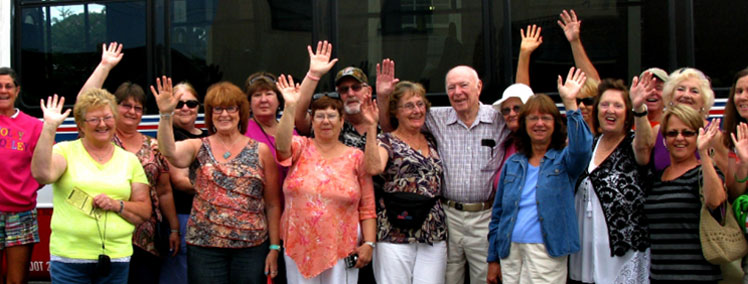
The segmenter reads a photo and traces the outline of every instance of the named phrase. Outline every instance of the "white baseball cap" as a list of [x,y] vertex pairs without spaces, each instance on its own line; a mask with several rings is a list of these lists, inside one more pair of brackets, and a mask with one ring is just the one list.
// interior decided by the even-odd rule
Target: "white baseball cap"
[[502,94],[502,98],[493,103],[492,105],[495,109],[500,111],[501,104],[508,99],[514,97],[519,98],[524,105],[527,101],[534,93],[530,87],[522,83],[515,83],[506,88]]

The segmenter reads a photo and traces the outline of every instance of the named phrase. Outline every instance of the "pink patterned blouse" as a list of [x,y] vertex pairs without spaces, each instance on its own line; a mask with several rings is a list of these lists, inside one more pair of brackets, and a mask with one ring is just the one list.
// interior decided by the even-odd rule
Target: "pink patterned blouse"
[[292,157],[280,162],[283,166],[291,166],[283,187],[285,206],[281,221],[281,237],[284,241],[286,254],[296,262],[298,269],[304,277],[311,278],[334,266],[337,261],[347,256],[354,251],[358,243],[359,221],[376,218],[373,187],[371,177],[365,173],[363,166],[364,156],[361,150],[349,146],[340,157],[324,159],[317,150],[312,139],[294,135],[292,145]]

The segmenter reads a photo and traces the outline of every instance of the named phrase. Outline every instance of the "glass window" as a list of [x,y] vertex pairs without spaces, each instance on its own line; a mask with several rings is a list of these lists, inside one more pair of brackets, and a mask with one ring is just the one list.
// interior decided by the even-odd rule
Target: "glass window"
[[20,100],[25,109],[40,114],[38,106],[39,99],[56,93],[66,97],[68,104],[73,104],[76,96],[85,81],[100,61],[101,55],[101,43],[115,41],[125,44],[124,59],[111,73],[104,87],[113,92],[119,84],[126,80],[140,84],[145,87],[147,69],[145,47],[146,38],[145,1],[130,1],[102,4],[56,5],[41,7],[27,7],[21,9],[21,28],[20,60],[15,66],[21,77],[23,94]]
[[267,1],[255,0],[251,1],[185,0],[171,0],[170,22],[171,68],[175,83],[185,80],[193,84],[202,97],[209,86],[218,81],[227,80],[244,89],[244,82],[250,74],[260,71],[269,71],[277,76],[281,73],[291,74],[296,78],[302,79],[308,69],[308,54],[305,47],[311,42],[311,4],[307,1]]
[[[482,76],[485,72],[481,8],[481,1],[443,0],[368,0],[365,5],[357,1],[339,1],[338,29],[340,42],[336,43],[337,55],[340,60],[334,68],[338,70],[346,66],[358,66],[366,72],[373,86],[376,75],[375,66],[384,58],[390,58],[396,61],[396,76],[402,80],[408,80],[422,83],[429,93],[445,93],[444,78],[448,70],[457,65],[464,64],[475,67]],[[449,105],[442,102],[437,102],[436,105]],[[446,103],[446,95],[442,98]]]

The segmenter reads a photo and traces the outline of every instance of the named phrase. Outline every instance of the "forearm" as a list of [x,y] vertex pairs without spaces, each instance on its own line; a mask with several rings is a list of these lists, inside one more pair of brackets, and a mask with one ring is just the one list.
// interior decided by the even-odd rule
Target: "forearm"
[[132,224],[136,226],[144,222],[150,218],[152,210],[149,197],[149,200],[135,201],[128,201],[122,200],[122,207],[121,211],[120,216]]
[[172,125],[172,114],[165,114],[160,116],[157,133],[158,146],[159,150],[164,157],[173,165],[177,165],[178,164],[175,158],[175,142],[173,130]]
[[195,194],[194,186],[189,178],[189,168],[179,168],[172,165],[170,168],[170,176],[172,187],[172,189],[175,189],[187,192],[188,193]]
[[530,86],[529,63],[530,65],[530,53],[520,50],[517,66],[516,74],[515,79],[515,83],[521,83]]
[[279,122],[275,140],[276,144],[276,149],[278,160],[284,160],[291,156],[291,146],[293,133],[293,129],[295,117],[295,113],[299,107],[298,104],[292,104],[286,103],[284,112]]
[[280,226],[281,208],[280,204],[267,204],[266,209],[266,213],[268,220],[268,228],[269,232],[270,244],[280,244]]
[[57,127],[44,124],[40,137],[34,150],[31,162],[31,171],[32,175],[39,184],[48,184],[55,181],[60,177],[55,175],[54,166],[52,162],[53,156],[52,147],[53,147],[56,130]]
[[722,181],[718,175],[713,165],[713,160],[709,156],[707,151],[699,151],[701,158],[701,164],[702,170],[704,202],[709,209],[714,209],[720,206],[726,199],[726,194],[722,186]]
[[576,40],[570,42],[570,43],[575,64],[578,68],[582,70],[586,74],[587,78],[595,79],[596,81],[600,81],[600,77],[596,69],[589,58],[581,42],[581,38]]
[[381,92],[377,89],[377,104],[379,111],[379,125],[383,133],[384,132],[390,132],[394,130],[390,120],[389,109],[389,103],[390,93]]
[[169,189],[169,192],[159,196],[159,207],[162,213],[168,222],[171,230],[179,230],[179,223],[176,211],[172,192]]
[[375,123],[374,125],[370,126],[367,132],[365,148],[364,154],[365,156],[365,169],[368,174],[373,176],[381,173],[382,164],[381,159],[379,152],[378,141],[376,135],[377,129]]
[[729,159],[728,169],[730,169],[726,176],[727,186],[730,199],[734,199],[745,193],[746,187],[746,180],[748,176],[748,164],[737,162],[733,159]]
[[[655,143],[655,137],[653,134],[652,128],[647,116],[645,115],[641,117],[634,117],[635,125],[635,137],[633,143],[634,151],[636,160],[639,165],[645,165],[649,163],[650,155]],[[641,109],[638,109],[637,112],[641,112]]]
[[376,242],[376,218],[371,218],[367,219],[361,220],[361,224],[363,237],[364,242]]
[[[308,135],[311,131],[311,121],[307,111],[311,103],[313,95],[318,83],[318,81],[305,76],[300,86],[299,91],[300,97],[294,112],[295,118],[291,121],[295,124],[297,131],[301,134]],[[324,74],[319,75],[311,74],[318,78],[324,75]],[[289,110],[286,107],[284,114]]]
[[79,96],[87,90],[94,88],[102,88],[105,81],[108,76],[109,72],[111,71],[111,67],[106,66],[100,63],[97,66],[91,75],[84,84],[80,91],[78,95]]

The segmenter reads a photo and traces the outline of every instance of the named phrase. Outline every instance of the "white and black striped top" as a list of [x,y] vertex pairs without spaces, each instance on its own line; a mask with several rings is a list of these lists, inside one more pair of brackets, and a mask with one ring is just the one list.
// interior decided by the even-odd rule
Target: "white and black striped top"
[[[655,282],[659,280],[692,281],[700,281],[715,282],[722,279],[721,271],[719,265],[713,265],[706,261],[703,255],[699,238],[699,224],[700,210],[702,205],[699,195],[700,166],[697,166],[676,179],[669,181],[661,181],[662,171],[654,173],[650,172],[649,180],[651,181],[644,206],[645,214],[648,220],[651,243],[651,257],[650,278]],[[723,178],[722,174],[717,170],[719,177]]]

